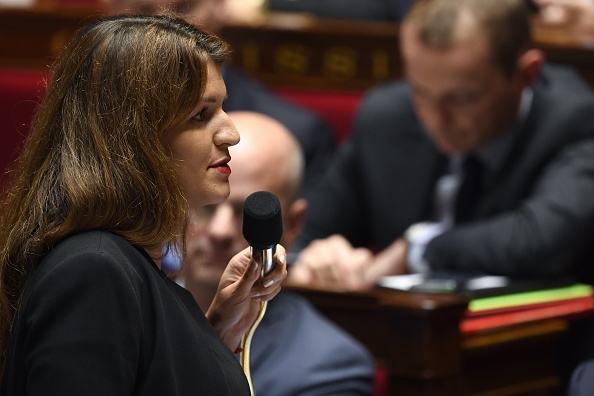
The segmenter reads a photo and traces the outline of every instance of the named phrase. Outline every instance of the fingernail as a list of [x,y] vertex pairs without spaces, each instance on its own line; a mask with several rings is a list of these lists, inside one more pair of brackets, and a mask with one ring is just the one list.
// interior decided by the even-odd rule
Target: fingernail
[[253,271],[256,271],[258,268],[258,266],[256,262],[254,261],[252,261],[250,269]]
[[272,279],[269,279],[263,283],[263,285],[266,289],[267,288],[276,282]]
[[284,264],[286,264],[286,256],[284,255],[280,255],[279,257],[280,261]]
[[260,295],[260,293],[256,291],[252,291],[251,293],[251,297],[253,298],[261,296]]

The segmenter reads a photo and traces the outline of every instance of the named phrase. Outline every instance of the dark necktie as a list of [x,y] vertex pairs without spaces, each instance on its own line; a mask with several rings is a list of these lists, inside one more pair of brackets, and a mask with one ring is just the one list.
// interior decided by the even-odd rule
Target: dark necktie
[[473,218],[476,205],[481,192],[482,178],[485,170],[485,166],[480,160],[473,156],[468,156],[463,160],[462,169],[462,181],[456,198],[455,215],[455,224],[463,223]]

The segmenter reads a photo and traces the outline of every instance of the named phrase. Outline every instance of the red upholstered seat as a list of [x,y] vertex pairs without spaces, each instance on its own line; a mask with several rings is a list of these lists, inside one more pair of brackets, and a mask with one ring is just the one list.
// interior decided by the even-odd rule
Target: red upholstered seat
[[29,130],[31,120],[36,107],[45,91],[45,74],[37,71],[27,71],[4,69],[0,69],[0,134],[1,138],[0,151],[0,171],[3,175],[6,169],[15,159]]
[[275,88],[274,91],[282,97],[309,109],[315,112],[329,122],[335,133],[338,142],[342,142],[350,135],[355,113],[358,107],[362,97],[362,93],[356,92],[328,91],[324,91],[302,90],[286,88]]

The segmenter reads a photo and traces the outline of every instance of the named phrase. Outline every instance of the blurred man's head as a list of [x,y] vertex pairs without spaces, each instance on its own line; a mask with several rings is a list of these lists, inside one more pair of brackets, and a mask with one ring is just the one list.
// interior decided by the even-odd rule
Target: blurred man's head
[[172,13],[183,17],[190,22],[205,29],[213,33],[218,34],[227,16],[226,0],[105,0],[108,10],[110,14],[126,13],[157,14],[163,14]]
[[530,14],[524,0],[418,0],[402,24],[401,39],[401,48],[406,76],[410,84],[417,114],[439,150],[446,154],[476,150],[510,128],[517,116],[523,88],[532,85],[542,61],[542,52],[530,48]]
[[221,275],[230,258],[248,245],[242,234],[243,201],[253,192],[264,190],[274,193],[279,199],[282,207],[284,232],[281,241],[282,245],[289,249],[301,229],[306,208],[305,200],[297,198],[303,172],[304,160],[299,144],[290,132],[282,124],[267,116],[252,112],[229,112],[230,116],[241,136],[240,143],[230,149],[232,173],[230,177],[231,194],[223,204],[209,206],[195,214],[188,231],[187,258],[182,271],[185,286],[192,292],[202,308],[207,309],[218,284]]

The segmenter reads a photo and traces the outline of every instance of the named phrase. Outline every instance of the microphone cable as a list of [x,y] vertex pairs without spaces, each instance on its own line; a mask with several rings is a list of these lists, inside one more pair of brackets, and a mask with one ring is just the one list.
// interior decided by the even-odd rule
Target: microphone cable
[[261,301],[259,309],[258,314],[254,322],[247,332],[243,335],[241,342],[240,363],[242,367],[250,388],[250,395],[255,396],[255,391],[252,379],[250,368],[251,344],[252,339],[255,332],[257,328],[264,316],[267,308],[267,301]]

